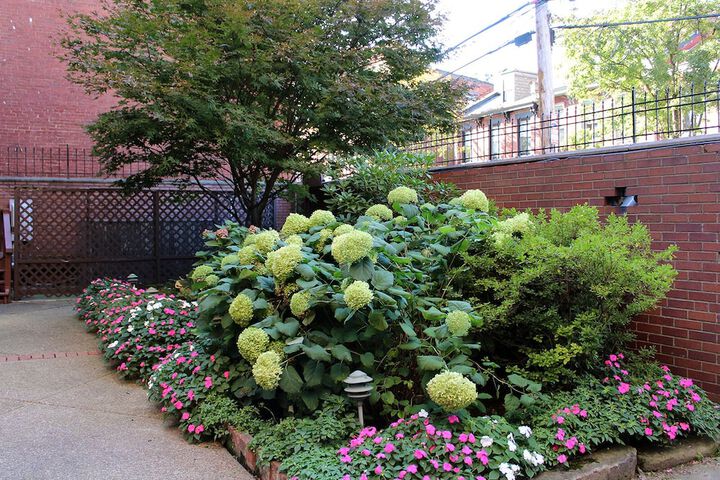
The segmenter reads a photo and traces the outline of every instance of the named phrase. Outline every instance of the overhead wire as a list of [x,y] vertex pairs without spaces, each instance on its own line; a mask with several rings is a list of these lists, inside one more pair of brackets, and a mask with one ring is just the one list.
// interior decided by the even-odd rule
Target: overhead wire
[[689,16],[644,20],[617,22],[608,22],[589,24],[552,25],[552,29],[568,29],[591,28],[606,28],[623,26],[669,22],[694,20],[706,18],[716,18],[720,17],[720,13],[711,13],[713,14],[708,14]]

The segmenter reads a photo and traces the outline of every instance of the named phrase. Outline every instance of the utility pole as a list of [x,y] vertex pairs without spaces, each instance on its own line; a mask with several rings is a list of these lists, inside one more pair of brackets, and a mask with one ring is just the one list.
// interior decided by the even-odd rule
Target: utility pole
[[541,120],[541,146],[543,154],[551,149],[551,133],[550,122],[552,113],[554,108],[553,72],[552,63],[550,17],[548,6],[548,0],[535,0],[536,26],[537,59],[538,67],[538,91],[539,101],[538,116]]

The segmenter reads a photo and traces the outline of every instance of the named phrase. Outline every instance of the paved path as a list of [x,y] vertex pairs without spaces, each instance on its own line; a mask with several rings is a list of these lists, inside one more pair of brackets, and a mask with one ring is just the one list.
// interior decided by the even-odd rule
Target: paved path
[[716,480],[720,479],[720,458],[708,458],[701,461],[697,461],[693,462],[660,472],[655,472],[639,475],[637,480]]
[[251,480],[250,476],[225,449],[216,444],[192,445],[187,443],[176,428],[167,426],[155,407],[147,400],[145,390],[140,386],[118,379],[113,371],[107,368],[98,354],[95,336],[85,333],[68,300],[45,300],[0,305],[0,479],[24,480],[93,479],[224,479]]

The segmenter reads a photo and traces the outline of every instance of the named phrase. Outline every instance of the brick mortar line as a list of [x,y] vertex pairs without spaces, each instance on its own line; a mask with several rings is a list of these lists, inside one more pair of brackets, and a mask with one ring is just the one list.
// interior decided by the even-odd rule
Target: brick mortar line
[[98,351],[87,351],[83,352],[60,352],[38,353],[18,355],[0,355],[0,363],[36,360],[48,360],[68,358],[73,358],[89,356],[96,356],[102,354]]

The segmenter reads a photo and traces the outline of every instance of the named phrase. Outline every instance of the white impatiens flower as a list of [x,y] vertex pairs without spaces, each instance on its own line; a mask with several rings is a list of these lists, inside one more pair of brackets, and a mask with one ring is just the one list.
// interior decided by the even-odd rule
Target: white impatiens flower
[[133,325],[129,325],[127,329],[127,333],[128,332],[130,333],[134,331],[134,329]]
[[428,413],[425,409],[421,409],[418,413],[418,417],[421,418],[426,418],[428,417]]
[[523,453],[523,458],[529,463],[534,466],[538,466],[544,464],[544,456],[536,452],[531,452],[525,449]]
[[485,448],[490,447],[494,442],[492,438],[488,436],[482,436],[480,440],[481,445]]
[[531,434],[532,436],[532,431],[530,427],[528,426],[523,425],[518,427],[519,432],[527,438],[530,438]]
[[117,340],[108,345],[108,349],[115,348],[117,346],[119,342]]
[[501,473],[505,476],[507,480],[515,480],[516,474],[520,469],[518,465],[506,463],[501,463],[498,468]]
[[514,437],[512,433],[509,433],[507,437],[508,441],[508,448],[510,452],[515,452],[517,449],[517,445],[515,441]]

